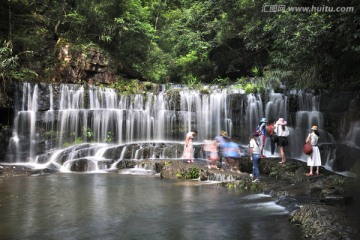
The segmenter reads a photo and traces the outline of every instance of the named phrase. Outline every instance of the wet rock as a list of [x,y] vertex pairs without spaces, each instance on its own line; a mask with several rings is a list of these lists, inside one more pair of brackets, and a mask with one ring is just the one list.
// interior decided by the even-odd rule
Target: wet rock
[[53,173],[58,171],[55,170],[50,168],[40,169],[33,169],[25,166],[21,166],[15,165],[17,166],[11,165],[0,165],[0,177],[9,177],[24,176],[37,175],[44,174],[48,174]]
[[322,191],[322,188],[318,186],[315,186],[311,188],[310,191],[310,196],[314,196],[319,197]]
[[337,206],[347,205],[351,204],[353,202],[353,198],[351,196],[333,195],[327,195],[329,196],[325,196],[319,200],[327,205],[339,205]]
[[95,164],[90,161],[86,159],[79,159],[72,162],[70,167],[70,171],[77,172],[84,172],[88,171],[95,170]]
[[132,160],[123,160],[119,161],[116,165],[117,170],[118,169],[133,168],[136,166],[136,162]]
[[310,205],[306,205],[301,207],[290,214],[290,222],[294,224],[299,224],[301,225],[307,239],[321,240],[344,239],[352,239],[351,236],[356,233],[345,223],[349,220],[341,209],[328,206]]

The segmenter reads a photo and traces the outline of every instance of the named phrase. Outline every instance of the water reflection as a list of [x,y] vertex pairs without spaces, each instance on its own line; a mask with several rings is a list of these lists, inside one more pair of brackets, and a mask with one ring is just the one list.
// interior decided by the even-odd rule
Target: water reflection
[[46,176],[7,178],[0,178],[0,239],[7,239],[218,239],[297,239],[301,237],[299,231],[289,224],[286,210],[276,205],[267,195],[245,195],[229,191],[222,187],[211,185],[196,185],[159,179],[155,176],[141,176],[113,174],[57,174]]

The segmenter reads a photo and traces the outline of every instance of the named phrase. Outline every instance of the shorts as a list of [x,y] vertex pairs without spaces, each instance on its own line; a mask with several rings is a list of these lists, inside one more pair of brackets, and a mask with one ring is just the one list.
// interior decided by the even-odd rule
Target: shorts
[[278,144],[279,146],[283,146],[284,147],[288,145],[288,141],[287,137],[279,136],[278,139],[279,139]]

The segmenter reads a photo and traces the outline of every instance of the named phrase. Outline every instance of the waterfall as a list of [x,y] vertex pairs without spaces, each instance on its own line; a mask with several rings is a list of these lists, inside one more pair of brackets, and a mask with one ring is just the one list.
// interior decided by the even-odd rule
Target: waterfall
[[346,140],[352,145],[358,147],[356,148],[360,148],[360,120],[355,122],[346,135]]
[[[38,87],[36,84],[33,88],[29,83],[24,83],[22,87],[22,91],[23,93],[21,103],[21,107],[16,110],[15,114],[13,134],[12,138],[10,140],[10,145],[9,150],[11,150],[11,154],[15,160],[15,162],[35,162],[36,140],[36,116],[38,108]],[[25,150],[27,153],[26,155],[22,154]]]
[[[15,117],[13,135],[9,148],[9,161],[22,163],[26,162],[47,163],[51,160],[54,164],[63,164],[67,170],[73,167],[72,162],[86,159],[91,161],[86,168],[93,170],[98,170],[98,166],[93,157],[102,159],[99,153],[104,154],[126,144],[134,144],[129,150],[133,159],[155,158],[180,158],[182,151],[182,146],[186,133],[195,127],[199,132],[199,137],[195,140],[201,142],[204,137],[212,138],[222,130],[232,132],[232,123],[228,113],[228,107],[227,94],[223,92],[215,92],[211,94],[202,94],[198,91],[192,90],[173,90],[174,94],[169,94],[164,89],[158,94],[153,93],[128,95],[120,95],[113,89],[101,87],[64,84],[58,85],[49,85],[39,91],[38,85],[25,83],[20,91],[22,95],[20,106]],[[170,151],[168,146],[155,146],[148,146],[152,142],[170,142],[166,145],[178,145],[181,147],[173,146]],[[111,160],[116,161],[121,157],[114,154]],[[106,144],[104,151],[99,148],[99,144]],[[90,143],[90,147],[83,144]],[[96,156],[95,149],[99,152]]]
[[[323,128],[323,118],[322,114],[319,110],[319,96],[314,96],[310,93],[301,93],[301,92],[297,94],[298,111],[296,113],[296,124],[293,130],[293,134],[295,134],[299,137],[297,139],[293,139],[294,143],[293,145],[300,146],[304,144],[308,134],[311,132],[310,128],[314,125],[318,125],[319,129],[321,141],[325,138]],[[293,149],[294,157],[298,158],[304,161],[307,161],[307,156],[303,153],[302,148],[298,149]]]
[[[299,91],[288,94],[269,92],[264,96],[259,94],[244,94],[241,90],[227,89],[207,89],[205,93],[201,91],[181,88],[162,89],[157,93],[123,95],[111,88],[63,84],[43,85],[24,83],[19,90],[15,112],[13,134],[10,141],[7,162],[45,164],[68,171],[76,171],[84,168],[88,171],[96,171],[115,168],[123,159],[180,159],[182,152],[186,133],[194,128],[199,132],[194,141],[198,156],[202,155],[199,149],[204,139],[212,139],[223,129],[239,143],[247,147],[248,137],[263,116],[274,122],[281,117],[286,119],[291,133],[287,150],[287,157],[306,161],[306,157],[302,152],[302,146],[312,125],[317,124],[320,129],[320,144],[334,142],[333,136],[324,129],[324,119],[319,109],[320,103],[320,96]],[[357,121],[345,139],[358,147],[360,125]],[[269,140],[265,145],[265,154],[269,155]],[[277,151],[274,156],[279,156]]]

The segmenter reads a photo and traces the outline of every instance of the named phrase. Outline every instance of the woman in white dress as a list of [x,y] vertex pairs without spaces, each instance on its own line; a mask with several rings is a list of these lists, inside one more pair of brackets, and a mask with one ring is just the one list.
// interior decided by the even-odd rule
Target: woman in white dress
[[313,167],[316,167],[316,171],[315,174],[318,175],[319,173],[319,168],[321,165],[321,159],[320,152],[318,146],[319,134],[318,130],[318,126],[314,125],[311,129],[312,131],[308,136],[306,140],[306,142],[310,142],[312,146],[313,151],[312,152],[308,157],[307,162],[307,166],[311,167],[309,173],[305,174],[308,176],[312,176],[313,174]]
[[182,156],[182,160],[183,159],[187,160],[187,163],[191,163],[194,162],[193,159],[193,138],[197,135],[197,131],[196,130],[192,130],[186,134],[186,138],[184,147],[184,151]]

